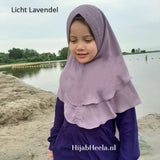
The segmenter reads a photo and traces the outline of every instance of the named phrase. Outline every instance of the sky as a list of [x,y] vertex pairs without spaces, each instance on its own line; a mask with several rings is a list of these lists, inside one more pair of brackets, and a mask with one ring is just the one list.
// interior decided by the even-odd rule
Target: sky
[[[160,0],[94,0],[20,0],[0,0],[0,52],[4,52],[7,53],[9,49],[16,48],[26,49],[24,48],[34,49],[40,53],[47,52],[56,53],[58,56],[58,51],[67,46],[66,33],[66,24],[67,18],[71,11],[78,6],[82,4],[88,4],[95,5],[103,11],[107,18],[116,36],[122,51],[130,52],[132,48],[144,50],[156,50],[160,49],[160,10],[159,8],[160,4]],[[19,7],[27,8],[48,8],[52,7],[54,8],[58,7],[58,13],[12,13],[11,8],[15,9]]]

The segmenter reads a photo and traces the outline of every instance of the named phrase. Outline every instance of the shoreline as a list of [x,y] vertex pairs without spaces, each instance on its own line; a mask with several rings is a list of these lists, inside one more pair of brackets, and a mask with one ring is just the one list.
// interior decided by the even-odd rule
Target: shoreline
[[11,64],[1,65],[0,64],[0,68],[5,68],[17,66],[31,65],[38,64],[42,64],[56,62],[64,62],[68,60],[53,60],[55,61],[50,61],[38,62],[24,63]]
[[42,114],[49,109],[54,107],[56,99],[56,95],[54,93],[37,88],[25,83],[19,79],[15,77],[10,75],[6,75],[2,73],[0,73],[0,121],[0,125],[13,124],[17,123],[22,120],[32,120],[37,113]]
[[[0,159],[7,160],[32,160],[50,160],[47,152],[49,143],[47,141],[49,134],[50,128],[52,127],[54,118],[54,109],[56,101],[56,96],[54,93],[35,88],[23,82],[18,78],[0,73],[0,147]],[[156,160],[160,159],[159,149],[160,147],[160,142],[158,141],[160,138],[160,114],[154,113],[156,114],[149,114],[139,119],[138,118],[139,141],[141,151],[141,155],[139,160]]]

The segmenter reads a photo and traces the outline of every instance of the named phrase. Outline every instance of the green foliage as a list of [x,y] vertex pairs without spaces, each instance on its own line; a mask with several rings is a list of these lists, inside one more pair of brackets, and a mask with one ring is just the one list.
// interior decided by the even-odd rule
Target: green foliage
[[40,58],[42,57],[35,57],[37,56],[31,58],[27,58],[27,62],[37,62],[44,61]]
[[27,48],[23,50],[23,58],[29,58],[34,57],[39,55],[37,51],[32,49],[27,49]]
[[59,50],[59,54],[58,52],[59,56],[64,57],[64,59],[67,59],[68,49],[68,47],[64,47],[63,49]]
[[141,50],[141,53],[146,53],[146,51],[145,50]]
[[56,58],[56,54],[54,52],[53,54],[49,52],[47,53],[43,53],[39,55],[43,61],[48,61],[57,59]]
[[16,60],[16,59],[23,58],[23,52],[25,52],[21,49],[17,48],[13,48],[8,51],[9,53],[9,58],[12,58]]
[[10,63],[8,62],[10,62],[9,55],[10,54],[6,54],[1,52],[0,55],[0,64]]
[[58,56],[57,57],[55,53],[46,52],[46,53],[39,54],[36,50],[32,49],[27,49],[29,48],[23,49],[17,48],[13,48],[9,50],[8,49],[9,54],[3,53],[0,52],[0,64],[4,64],[17,63],[34,62],[47,61],[60,60],[67,59],[67,55],[68,49],[67,47],[64,48],[59,51],[59,53],[60,55]]
[[126,52],[122,52],[123,55],[129,55],[131,53]]
[[135,49],[133,48],[131,51],[131,53],[135,53]]

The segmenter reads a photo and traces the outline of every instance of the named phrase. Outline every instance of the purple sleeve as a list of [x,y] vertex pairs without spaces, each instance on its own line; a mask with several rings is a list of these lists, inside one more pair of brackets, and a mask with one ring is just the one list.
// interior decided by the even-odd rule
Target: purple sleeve
[[55,113],[54,124],[52,128],[50,130],[50,137],[48,139],[49,143],[50,141],[49,150],[52,150],[54,144],[58,134],[60,130],[64,120],[64,104],[57,96],[57,99],[55,109]]
[[117,116],[116,120],[118,131],[119,129],[120,146],[120,155],[118,160],[137,160],[140,155],[138,139],[138,131],[136,115],[135,108],[132,108],[122,113],[118,113]]

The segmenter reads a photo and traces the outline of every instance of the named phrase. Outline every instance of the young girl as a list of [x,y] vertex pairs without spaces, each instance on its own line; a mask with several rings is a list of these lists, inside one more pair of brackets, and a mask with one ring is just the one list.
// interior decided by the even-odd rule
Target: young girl
[[67,22],[67,35],[69,47],[68,60],[60,78],[60,84],[57,96],[57,100],[55,108],[55,118],[53,128],[52,126],[50,136],[48,140],[50,143],[48,152],[51,158],[55,160],[137,160],[140,154],[138,140],[138,132],[135,108],[133,108],[141,102],[134,87],[123,59],[123,57],[117,41],[111,28],[104,14],[97,8],[91,5],[81,5],[72,11]]

